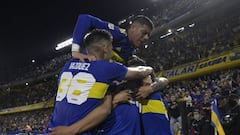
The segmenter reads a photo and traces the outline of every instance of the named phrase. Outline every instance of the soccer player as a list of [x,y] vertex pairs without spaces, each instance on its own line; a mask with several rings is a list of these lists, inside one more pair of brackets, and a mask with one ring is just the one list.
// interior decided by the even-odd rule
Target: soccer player
[[[54,110],[53,115],[50,121],[46,132],[48,133],[51,131],[47,130],[58,126],[68,126],[78,122],[78,121],[82,119],[100,104],[106,94],[108,88],[111,83],[115,80],[120,81],[124,79],[132,79],[143,78],[147,76],[153,72],[151,67],[142,66],[133,68],[127,68],[123,65],[113,62],[112,63],[108,62],[112,55],[112,38],[111,34],[104,30],[93,30],[89,35],[88,33],[84,39],[84,43],[89,56],[90,55],[96,60],[92,61],[87,61],[83,62],[78,59],[71,59],[67,61],[61,73],[59,80],[58,91],[56,97],[55,109]],[[92,135],[89,131],[81,133],[81,135]]]
[[112,34],[113,38],[113,55],[112,59],[115,61],[125,64],[126,64],[130,56],[132,56],[133,52],[134,51],[136,47],[140,47],[145,42],[149,39],[151,31],[153,30],[154,26],[152,22],[148,17],[141,15],[139,15],[135,17],[130,21],[129,26],[127,29],[123,29],[109,22],[107,22],[93,16],[85,14],[81,14],[83,15],[79,15],[77,22],[74,29],[73,35],[72,52],[72,56],[76,58],[78,58],[83,61],[86,59],[92,60],[93,58],[79,52],[80,49],[84,50],[84,46],[82,42],[84,35],[92,29],[104,29],[108,31]]
[[[130,99],[129,96],[130,93],[124,93],[126,92],[124,91],[120,91],[120,92],[115,95],[114,94],[113,103],[115,103],[116,104],[112,111],[112,112],[106,119],[103,123],[99,124],[99,125],[96,129],[94,134],[99,135],[140,135],[141,133],[140,117],[139,113],[139,109],[137,105],[137,102],[133,100],[131,100],[128,102],[120,102],[124,100],[122,99],[115,101],[117,100],[115,100],[118,95],[122,95],[122,97],[120,98]],[[127,92],[129,92],[128,89]]]
[[[145,99],[139,102],[143,104],[142,108],[140,103],[133,97],[133,100],[130,101],[130,103],[121,103],[116,106],[112,111],[111,115],[102,123],[100,125],[97,129],[96,135],[139,135],[144,133],[147,135],[159,135],[159,133],[163,135],[171,135],[170,130],[170,124],[166,116],[166,111],[165,107],[162,103],[160,93],[158,92],[154,92],[149,96]],[[138,80],[128,81],[128,82],[123,89],[128,89],[134,94],[139,87],[145,89],[141,87],[150,87],[153,84],[150,76],[143,80]],[[135,56],[136,57],[129,61],[128,65],[134,66],[139,65],[145,65],[145,62],[139,58]],[[159,78],[157,82],[158,88],[159,90],[163,88],[168,84],[168,80],[165,78]],[[141,134],[141,122],[144,123],[142,128],[147,129]],[[139,109],[143,110],[142,119],[140,119],[141,115]],[[142,85],[144,86],[140,87]],[[154,125],[151,124],[154,123]]]
[[[140,99],[141,109],[141,114],[142,134],[145,135],[172,135],[170,131],[170,123],[167,116],[167,111],[165,106],[163,102],[159,91],[166,87],[169,83],[168,79],[163,77],[157,78],[153,75],[145,78],[136,86],[134,87],[139,87],[139,84],[141,87],[137,90],[144,89],[151,89],[151,85],[153,85],[158,91],[153,92],[145,98]],[[136,57],[128,62],[130,66],[131,65],[135,66],[142,65],[146,65],[145,61],[141,59],[136,56],[133,57]]]
[[[141,101],[141,118],[143,129],[143,135],[172,135],[170,128],[170,122],[169,122],[167,114],[167,110],[163,102],[161,97],[160,92],[154,92],[146,98],[142,100]],[[152,84],[152,80],[150,76],[143,80],[143,84],[142,87],[148,87]],[[168,84],[168,80],[166,78],[162,77],[159,78],[159,83],[161,83],[163,88]]]
[[[139,47],[149,39],[151,31],[153,30],[154,26],[153,22],[147,17],[143,15],[138,15],[133,18],[129,23],[129,25],[127,29],[123,29],[109,22],[105,21],[102,20],[96,17],[86,14],[82,14],[78,17],[73,33],[72,52],[72,56],[81,60],[82,61],[87,60],[85,59],[91,60],[95,60],[93,59],[95,58],[90,55],[86,55],[85,47],[82,43],[83,38],[86,33],[93,29],[104,29],[108,31],[112,34],[113,38],[113,47],[112,56],[111,60],[114,61],[121,63],[125,65],[126,65],[129,59],[133,54],[135,48]],[[145,89],[145,87],[139,90],[137,94],[137,98],[145,98],[150,94],[155,91],[158,91],[158,86],[155,86],[158,84],[153,84],[151,88]]]

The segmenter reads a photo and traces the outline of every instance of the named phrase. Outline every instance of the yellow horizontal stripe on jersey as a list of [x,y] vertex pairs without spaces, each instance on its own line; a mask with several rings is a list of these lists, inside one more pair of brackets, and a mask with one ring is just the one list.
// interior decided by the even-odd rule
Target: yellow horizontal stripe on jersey
[[89,92],[88,97],[89,98],[103,98],[105,95],[109,86],[109,85],[104,83],[96,82],[92,87]]
[[111,57],[110,62],[115,62],[124,63],[124,59],[120,56],[114,51],[112,51],[112,59]]
[[141,112],[142,114],[147,113],[155,113],[166,114],[167,112],[166,108],[165,107],[163,102],[159,100],[157,100],[145,99],[141,101],[142,106],[142,110]]

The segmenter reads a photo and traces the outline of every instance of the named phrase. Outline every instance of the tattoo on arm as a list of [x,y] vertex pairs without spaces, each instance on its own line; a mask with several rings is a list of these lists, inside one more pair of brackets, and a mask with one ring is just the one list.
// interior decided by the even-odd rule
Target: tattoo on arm
[[167,78],[161,77],[159,78],[155,78],[155,81],[151,84],[152,90],[155,91],[153,92],[158,91],[164,88],[168,85],[169,82]]

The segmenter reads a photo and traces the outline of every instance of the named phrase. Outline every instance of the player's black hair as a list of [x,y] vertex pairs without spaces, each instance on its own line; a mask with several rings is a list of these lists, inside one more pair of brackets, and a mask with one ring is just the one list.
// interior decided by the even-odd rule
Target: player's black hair
[[83,42],[85,48],[88,48],[92,46],[90,45],[100,42],[101,40],[105,40],[112,41],[113,39],[112,34],[107,31],[102,29],[95,29],[85,35]]
[[154,25],[151,19],[144,15],[138,15],[134,17],[133,17],[130,22],[129,24],[131,25],[131,24],[136,22],[141,24],[142,25],[146,25],[150,27],[152,30],[154,27]]
[[[140,66],[146,66],[146,62],[142,59],[135,55],[132,55],[129,59],[127,65],[131,67]],[[133,81],[128,81],[128,87],[131,89],[138,89],[141,85],[142,87],[142,79],[138,79]]]
[[127,65],[130,66],[146,66],[146,62],[142,59],[135,55],[132,55],[129,59]]

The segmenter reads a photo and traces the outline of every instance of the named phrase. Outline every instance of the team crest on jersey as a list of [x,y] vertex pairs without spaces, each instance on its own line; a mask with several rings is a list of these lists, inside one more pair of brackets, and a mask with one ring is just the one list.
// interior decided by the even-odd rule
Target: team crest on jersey
[[108,27],[109,29],[114,30],[114,24],[110,23],[109,22]]
[[122,48],[120,47],[116,47],[115,49],[119,52],[120,52]]
[[119,28],[120,32],[125,35],[127,35],[126,30],[126,29]]

